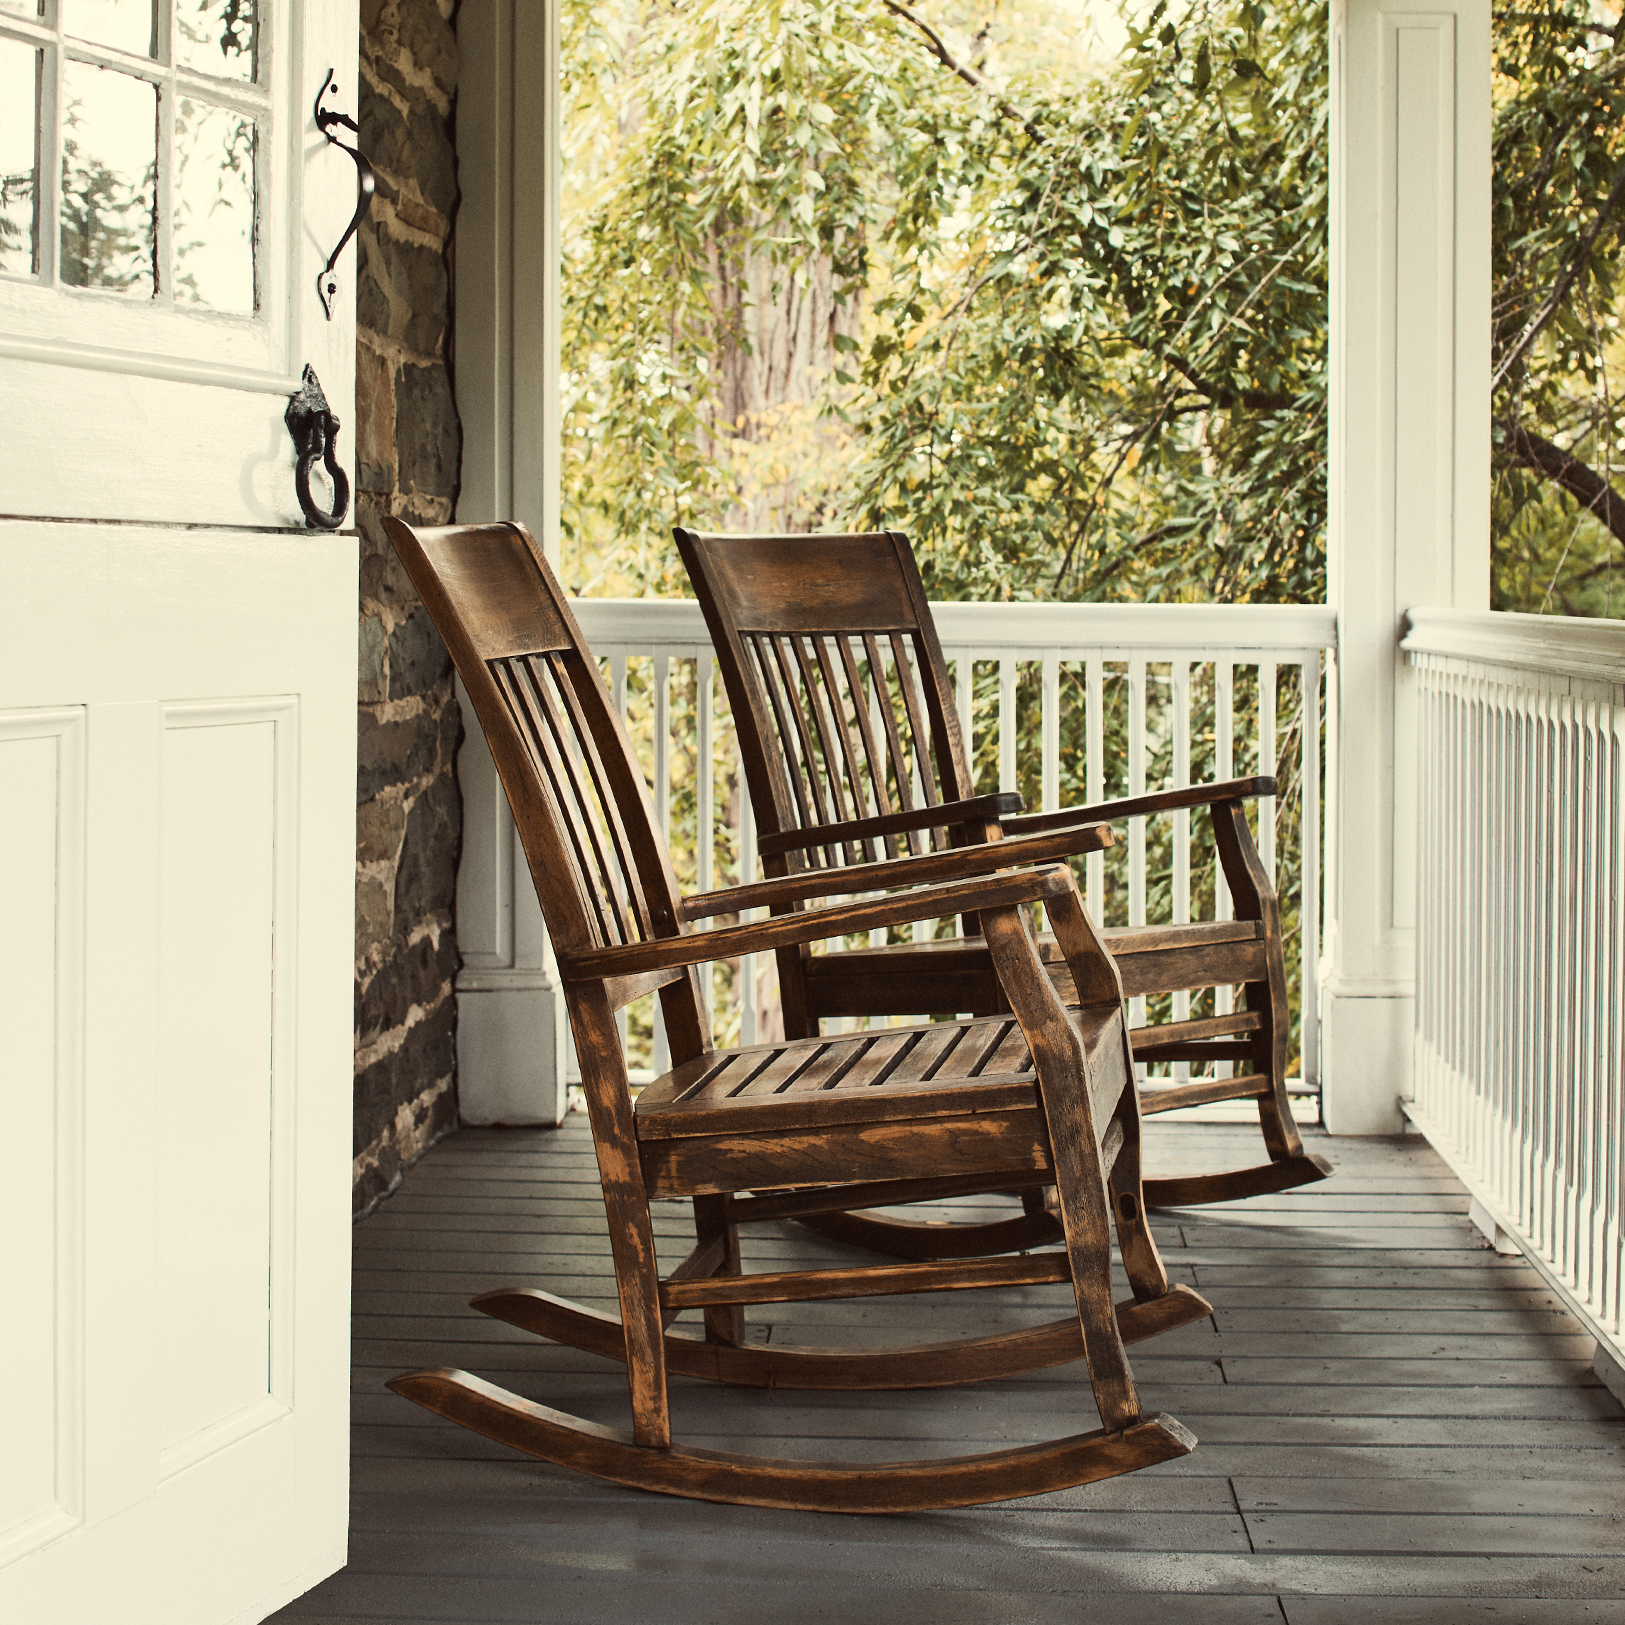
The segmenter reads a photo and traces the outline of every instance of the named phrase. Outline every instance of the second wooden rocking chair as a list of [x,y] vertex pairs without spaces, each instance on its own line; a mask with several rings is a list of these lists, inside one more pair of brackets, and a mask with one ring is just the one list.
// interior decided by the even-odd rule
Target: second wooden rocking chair
[[[1196,1441],[1173,1419],[1142,1413],[1123,1345],[1208,1314],[1197,1294],[1169,1283],[1147,1226],[1140,1189],[1139,1117],[1118,979],[1063,865],[1013,867],[996,845],[878,865],[865,877],[879,896],[818,908],[829,878],[816,872],[682,900],[637,763],[590,652],[532,536],[514,524],[417,531],[387,519],[388,532],[447,644],[481,721],[512,808],[558,959],[578,1051],[609,1226],[620,1313],[612,1318],[527,1286],[481,1296],[473,1306],[526,1330],[626,1362],[632,1428],[600,1427],[451,1369],[415,1371],[389,1385],[430,1410],[525,1452],[634,1487],[704,1499],[834,1511],[887,1512],[1024,1496],[1105,1478],[1189,1452]],[[1084,1358],[1100,1426],[976,1457],[839,1465],[723,1454],[674,1442],[667,1403],[668,1372],[745,1386],[864,1390],[937,1386],[1002,1376]],[[960,911],[976,912],[1008,1014],[828,1039],[813,1037],[733,1050],[713,1046],[694,968],[707,962]],[[1031,1191],[1052,1184],[1057,1193],[1059,1248],[1026,1256],[744,1274],[737,1231],[749,1223],[990,1190]],[[744,1305],[1068,1281],[1076,1312],[1047,1325],[927,1346],[865,1350],[749,1344],[740,1321]],[[615,1019],[619,1007],[657,991],[676,1065],[634,1100]],[[685,1261],[662,1278],[656,1268],[651,1202],[690,1201],[697,1242]],[[1041,963],[1024,910],[1045,907],[1080,1002],[1069,1012]],[[795,911],[747,925],[694,930],[694,923],[750,905],[794,905]],[[1113,1308],[1110,1279],[1113,1223],[1133,1299]],[[702,1336],[671,1329],[689,1309],[703,1312]]]
[[[1229,1099],[1256,1101],[1266,1161],[1221,1173],[1146,1179],[1145,1198],[1154,1206],[1228,1201],[1292,1188],[1327,1177],[1329,1164],[1304,1150],[1286,1090],[1288,1007],[1278,905],[1248,826],[1244,802],[1276,793],[1273,777],[1201,785],[1053,813],[1023,816],[1017,794],[974,795],[948,670],[910,545],[900,532],[772,536],[704,535],[678,527],[673,534],[705,615],[729,697],[756,820],[762,864],[770,876],[837,872],[933,844],[1003,842],[1012,861],[1080,855],[1098,823],[1182,808],[1210,808],[1218,858],[1234,901],[1234,920],[1107,930],[1104,938],[1131,997],[1234,984],[1244,987],[1244,1008],[1236,1012],[1142,1027],[1130,1034],[1137,1061],[1233,1064],[1234,1075],[1141,1089],[1146,1113]],[[1003,1006],[987,947],[968,919],[964,938],[812,953],[804,944],[778,951],[786,1032],[814,1036],[822,1018],[996,1011]],[[971,1256],[982,1247],[977,1231],[848,1213],[808,1221],[824,1233],[904,1257]],[[1055,1234],[1055,1221],[1032,1195],[1026,1201],[1025,1234],[1036,1243]],[[1073,997],[1065,955],[1044,939],[1039,945],[1065,998]],[[1002,1246],[1019,1221],[1008,1221],[991,1241]]]

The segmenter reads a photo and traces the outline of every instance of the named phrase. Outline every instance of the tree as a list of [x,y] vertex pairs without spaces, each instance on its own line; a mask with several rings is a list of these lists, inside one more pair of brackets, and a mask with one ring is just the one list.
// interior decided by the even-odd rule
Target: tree
[[[915,536],[932,589],[943,596],[1307,601],[1324,596],[1328,29],[1321,0],[1169,0],[1127,10],[1125,47],[1103,66],[1036,0],[1045,48],[1023,52],[1019,32],[974,0],[869,0],[865,7],[820,0],[574,0],[575,139],[597,154],[567,263],[567,530],[599,573],[641,590],[682,591],[665,538],[668,523],[895,524]],[[1587,0],[1552,0],[1542,9],[1495,13],[1494,588],[1497,607],[1617,613],[1614,560],[1625,539],[1625,500],[1615,468],[1625,444],[1618,389],[1620,220],[1625,219],[1625,64],[1621,20]]]
[[[1305,600],[1324,596],[1326,101],[1324,9],[1317,4],[1229,5],[1197,0],[1174,20],[1162,0],[1130,35],[1122,64],[1079,95],[1048,87],[1020,107],[998,95],[997,116],[967,119],[956,110],[907,172],[891,238],[898,285],[876,307],[885,320],[867,353],[863,507],[870,519],[908,526],[927,547],[934,588],[943,595]],[[952,196],[973,198],[957,234],[940,232]],[[957,68],[952,52],[919,20],[937,59]]]
[[[765,428],[800,437],[806,461],[838,461],[846,433],[819,412],[829,384],[841,388],[839,360],[856,351],[874,211],[873,183],[897,134],[934,88],[932,65],[904,46],[896,26],[830,0],[703,0],[690,7],[648,6],[581,3],[567,10],[570,168],[577,191],[565,237],[565,531],[572,585],[607,579],[635,590],[682,590],[669,535],[672,521],[718,523],[731,511],[765,507],[775,470],[752,465]],[[779,506],[809,525],[828,519],[817,504],[818,479],[803,479]]]
[[1614,582],[1614,567],[1625,538],[1625,497],[1619,489],[1618,465],[1625,450],[1625,421],[1616,385],[1623,352],[1619,332],[1620,227],[1625,215],[1625,23],[1577,0],[1557,0],[1541,9],[1502,9],[1495,14],[1496,73],[1493,303],[1495,607],[1618,616],[1625,608],[1625,578]]

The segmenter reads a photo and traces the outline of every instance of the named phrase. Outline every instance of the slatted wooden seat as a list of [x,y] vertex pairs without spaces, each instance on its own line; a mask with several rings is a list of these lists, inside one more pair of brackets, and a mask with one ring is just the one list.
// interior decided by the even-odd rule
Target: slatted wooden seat
[[[1249,829],[1244,802],[1276,793],[1273,777],[1195,786],[1049,814],[1022,815],[1019,795],[974,795],[948,671],[911,549],[902,533],[759,537],[704,535],[679,527],[674,533],[710,629],[737,727],[764,868],[771,875],[824,873],[941,847],[1005,841],[1013,856],[1067,857],[1085,849],[1067,842],[1099,823],[1183,808],[1210,808],[1218,857],[1234,903],[1234,920],[1112,930],[1104,935],[1129,995],[1153,995],[1218,986],[1243,985],[1245,1007],[1237,1012],[1147,1026],[1130,1035],[1140,1062],[1231,1063],[1233,1076],[1141,1088],[1142,1111],[1152,1113],[1218,1100],[1256,1100],[1267,1161],[1213,1175],[1145,1180],[1146,1200],[1161,1205],[1233,1200],[1317,1181],[1330,1171],[1325,1160],[1304,1152],[1286,1092],[1288,1009],[1278,904]],[[987,948],[968,919],[964,937],[819,953],[802,944],[777,954],[786,1032],[811,1036],[824,1018],[994,1011],[1003,1003]],[[810,1220],[824,1233],[908,1256],[973,1252],[976,1239],[860,1215]],[[1039,945],[1065,998],[1075,997],[1063,955],[1047,937]],[[1055,1221],[1029,1196],[1028,1232],[1035,1242],[1055,1233]]]
[[[627,1363],[632,1428],[605,1428],[516,1395],[468,1373],[439,1368],[402,1375],[390,1386],[433,1411],[521,1450],[628,1485],[699,1498],[811,1509],[880,1512],[1008,1498],[1089,1482],[1189,1452],[1195,1440],[1171,1418],[1142,1414],[1124,1345],[1210,1312],[1198,1295],[1168,1282],[1145,1219],[1139,1171],[1140,1122],[1118,980],[1063,865],[1012,866],[997,845],[895,860],[865,871],[876,896],[813,907],[851,882],[811,872],[697,899],[680,899],[637,763],[592,657],[532,537],[512,524],[416,531],[392,519],[385,526],[452,653],[490,744],[521,836],[565,984],[608,1217],[621,1313],[610,1317],[528,1285],[482,1295],[473,1306],[517,1326]],[[982,1380],[1083,1358],[1099,1426],[979,1457],[836,1465],[722,1454],[674,1442],[667,1400],[668,1372],[746,1386],[867,1390]],[[709,961],[970,910],[978,913],[1004,1013],[872,1034],[802,1038],[733,1051],[712,1044],[694,968]],[[739,1226],[998,1189],[1031,1194],[1051,1185],[1056,1193],[1058,1247],[1028,1256],[745,1274]],[[752,1344],[742,1322],[748,1304],[1070,1281],[1075,1312],[1044,1326],[906,1348],[829,1348]],[[614,1016],[649,991],[659,993],[675,1065],[634,1100]],[[661,1198],[691,1202],[697,1244],[663,1280],[657,1272],[650,1203]],[[1079,999],[1069,1012],[1040,960],[1025,910],[1044,906]],[[695,929],[696,922],[757,904],[794,909],[753,924]],[[1114,1307],[1110,1274],[1113,1225],[1133,1299]],[[703,1315],[703,1332],[673,1327],[690,1310]]]

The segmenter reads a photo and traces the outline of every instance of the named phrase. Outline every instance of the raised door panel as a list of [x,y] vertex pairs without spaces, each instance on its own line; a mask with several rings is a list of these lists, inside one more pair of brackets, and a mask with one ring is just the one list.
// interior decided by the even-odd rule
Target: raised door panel
[[0,1080],[0,1108],[9,1148],[7,1177],[0,1181],[0,1302],[7,1304],[7,1330],[0,1344],[0,1384],[18,1400],[0,1409],[0,1554],[0,1562],[14,1560],[70,1531],[83,1515],[78,1446],[83,1427],[78,1339],[84,1284],[78,1204],[83,1146],[79,1021],[83,990],[84,711],[75,708],[0,714],[0,981],[4,991],[6,1060]]
[[160,794],[159,953],[158,1266],[161,1476],[167,1476],[289,1412],[292,1037],[288,1020],[295,1003],[291,947],[296,939],[298,705],[291,698],[166,705]]
[[24,1400],[0,1424],[0,1618],[10,1625],[116,1620],[122,1625],[218,1625],[261,1618],[343,1563],[347,1525],[348,1291],[354,845],[356,544],[352,538],[0,522],[0,564],[14,608],[14,633],[0,648],[0,692],[20,702],[0,715],[0,901],[8,920],[0,970],[17,1065],[0,1071],[10,1177],[0,1185],[0,1221],[26,1245],[0,1253],[8,1304],[0,1380]]

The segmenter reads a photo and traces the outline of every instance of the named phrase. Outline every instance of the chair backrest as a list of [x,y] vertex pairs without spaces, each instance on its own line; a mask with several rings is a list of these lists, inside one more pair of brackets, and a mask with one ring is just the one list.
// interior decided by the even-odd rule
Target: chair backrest
[[[911,549],[901,532],[759,536],[704,535],[678,527],[677,544],[707,619],[735,719],[765,863],[780,849],[773,838],[788,832],[963,800],[973,793],[948,674]],[[782,861],[791,869],[873,861],[926,847],[931,839],[916,833],[787,853]]]
[[676,881],[638,763],[597,664],[533,535],[515,523],[415,529],[393,518],[384,521],[387,532],[442,636],[474,705],[512,808],[555,949],[563,962],[576,952],[675,935],[680,931]]

